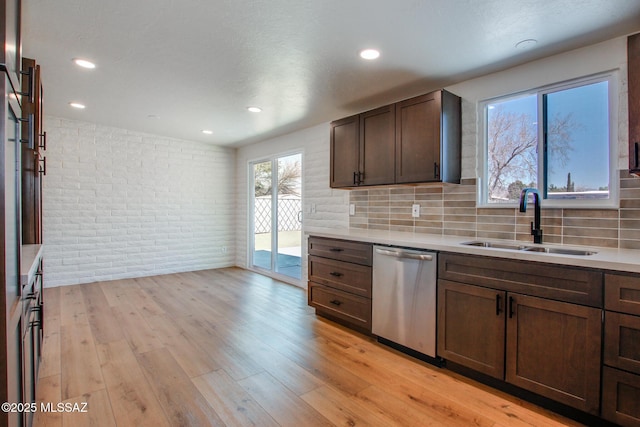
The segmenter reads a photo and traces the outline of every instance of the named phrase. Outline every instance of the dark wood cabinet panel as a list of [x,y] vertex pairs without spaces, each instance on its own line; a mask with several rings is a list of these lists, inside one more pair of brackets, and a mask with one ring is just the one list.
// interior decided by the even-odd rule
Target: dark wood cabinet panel
[[366,243],[327,238],[310,236],[308,243],[308,254],[330,259],[354,263],[368,266],[372,266],[372,261],[373,253],[371,244]]
[[640,33],[628,37],[628,91],[629,125],[629,168],[631,173],[640,176],[640,113]]
[[605,366],[603,369],[603,380],[602,417],[610,421],[626,427],[640,427],[640,376]]
[[640,316],[640,275],[605,274],[605,309],[608,310],[616,311]]
[[604,363],[610,366],[640,374],[640,317],[606,311],[605,314],[605,322]]
[[440,176],[440,118],[441,102],[440,91],[439,91],[397,103],[396,110],[396,183],[402,183],[438,181]]
[[[28,118],[27,122],[22,123],[21,135],[22,141],[28,141],[22,144],[22,174],[21,178],[22,184],[22,238],[23,244],[42,244],[42,175],[40,171],[41,158],[43,154],[41,150],[41,141],[44,136],[43,125],[43,92],[40,73],[40,67],[35,60],[28,58],[22,58],[23,70],[34,69],[33,82],[25,78],[22,83],[22,91],[26,93],[30,90],[35,90],[34,99],[22,98],[22,110],[23,118]],[[29,85],[34,86],[29,89]]]
[[515,385],[592,414],[599,415],[601,331],[602,333],[601,310],[598,309],[517,294],[507,294],[507,318],[506,381]]
[[308,243],[308,304],[316,309],[316,313],[344,324],[349,327],[368,334],[371,334],[372,290],[372,244],[320,237],[310,236]]
[[309,284],[309,305],[321,310],[321,313],[343,320],[360,330],[370,332],[371,328],[371,300],[332,288],[311,282]]
[[445,90],[441,90],[403,101],[396,104],[396,183],[431,182],[449,182],[458,183],[460,179],[461,143],[461,99]]
[[367,112],[360,115],[360,156],[360,163],[359,167],[360,175],[359,185],[379,185],[393,183],[395,176],[395,164],[394,160],[395,152],[395,107],[391,105]]
[[499,379],[504,379],[504,349],[505,329],[504,310],[505,292],[480,287],[461,284],[440,280],[438,284],[438,324],[437,355],[443,358]]
[[439,258],[439,277],[444,279],[504,290],[518,293],[597,307],[602,307],[602,297],[603,273],[599,271],[548,264],[471,255],[451,254],[443,254]]
[[359,168],[359,134],[360,126],[359,115],[355,115],[331,123],[330,144],[330,184],[331,188],[349,187],[357,185]]
[[313,256],[309,256],[309,280],[351,293],[369,298],[371,298],[372,284],[372,271],[370,267],[346,262],[329,259]]

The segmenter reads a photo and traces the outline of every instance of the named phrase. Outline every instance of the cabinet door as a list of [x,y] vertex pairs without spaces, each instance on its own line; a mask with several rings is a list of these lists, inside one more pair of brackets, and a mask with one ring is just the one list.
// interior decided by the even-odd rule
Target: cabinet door
[[355,115],[331,123],[330,142],[330,163],[331,167],[330,176],[330,184],[331,188],[352,187],[358,184],[359,152],[359,116]]
[[360,157],[361,185],[372,185],[393,184],[395,180],[395,105],[390,105],[364,113],[360,115]]
[[602,417],[608,420],[624,426],[640,426],[640,392],[640,376],[604,366],[603,370],[602,407]]
[[600,309],[516,294],[508,294],[507,313],[506,381],[515,385],[592,414],[598,414],[599,410],[601,334],[602,330],[602,313]]
[[640,375],[640,317],[606,311],[605,314],[605,329],[604,362],[605,364],[635,373]]
[[438,91],[396,103],[396,183],[440,181],[440,149],[441,133],[440,124],[441,102],[441,92]]
[[437,350],[438,356],[499,379],[504,379],[504,354],[505,320],[504,314],[505,292],[474,286],[439,280],[438,285],[438,327]]
[[[42,242],[42,221],[41,217],[42,211],[41,189],[42,179],[39,169],[40,165],[40,153],[39,148],[42,131],[42,91],[40,77],[40,68],[33,59],[22,58],[22,68],[35,70],[34,76],[35,84],[31,84],[29,78],[24,78],[22,82],[22,91],[26,93],[30,90],[36,90],[33,103],[26,97],[22,97],[22,111],[23,117],[32,117],[32,121],[22,123],[22,139],[25,141],[29,140],[29,144],[22,144],[22,238],[23,244],[38,244]],[[30,83],[34,88],[29,88]]]
[[629,166],[630,172],[640,176],[640,161],[639,157],[640,143],[640,33],[628,37],[628,88],[629,122]]

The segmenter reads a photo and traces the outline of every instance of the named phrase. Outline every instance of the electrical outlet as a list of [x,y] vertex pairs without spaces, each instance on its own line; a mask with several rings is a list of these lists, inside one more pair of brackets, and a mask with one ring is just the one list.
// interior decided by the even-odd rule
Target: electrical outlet
[[353,203],[349,205],[349,214],[350,216],[354,216],[356,212],[356,207]]
[[416,218],[420,216],[420,205],[418,204],[413,204],[412,207],[412,217]]
[[316,213],[316,205],[317,204],[313,203],[311,205],[311,213]]
[[221,248],[221,252],[223,253],[227,253],[228,249],[226,246],[224,246]]

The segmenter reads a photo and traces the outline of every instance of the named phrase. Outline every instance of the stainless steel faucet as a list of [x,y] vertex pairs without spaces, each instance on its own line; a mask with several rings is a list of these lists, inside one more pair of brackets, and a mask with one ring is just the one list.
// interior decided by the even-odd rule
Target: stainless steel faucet
[[531,234],[534,238],[534,243],[542,243],[543,232],[541,228],[541,218],[540,199],[540,195],[538,190],[534,188],[524,188],[521,193],[520,200],[520,206],[519,211],[525,213],[527,208],[527,202],[528,194],[530,193],[533,195],[535,208],[534,215],[534,222],[531,223]]

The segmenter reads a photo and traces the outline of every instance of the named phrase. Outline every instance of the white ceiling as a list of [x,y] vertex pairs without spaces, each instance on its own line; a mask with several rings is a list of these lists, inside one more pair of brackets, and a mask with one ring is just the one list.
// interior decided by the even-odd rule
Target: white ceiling
[[[23,55],[37,59],[43,70],[46,114],[183,139],[237,146],[277,136],[541,57],[640,31],[640,0],[214,0],[23,0]],[[361,60],[357,53],[368,46],[380,49],[383,55],[373,63]],[[98,67],[91,71],[78,68],[71,60],[78,57],[94,60]],[[537,39],[537,45],[528,51],[514,48],[523,39]],[[72,110],[69,101],[80,101],[88,106],[84,111]],[[262,114],[248,113],[246,107],[255,105],[263,108]],[[202,135],[201,129],[212,129],[213,135]]]

